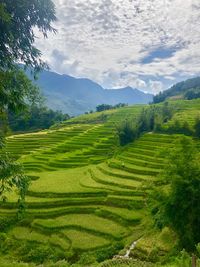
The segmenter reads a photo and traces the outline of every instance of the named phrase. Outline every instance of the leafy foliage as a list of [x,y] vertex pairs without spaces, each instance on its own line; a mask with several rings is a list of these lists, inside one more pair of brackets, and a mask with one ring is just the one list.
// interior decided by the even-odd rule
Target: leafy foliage
[[2,148],[3,144],[3,140],[6,130],[6,115],[8,111],[16,112],[25,108],[30,103],[36,103],[40,98],[37,87],[33,86],[20,68],[16,63],[23,62],[27,66],[33,67],[35,73],[47,65],[40,59],[41,53],[34,45],[35,37],[34,28],[37,28],[47,38],[47,32],[55,31],[54,30],[50,23],[56,20],[54,5],[51,0],[40,0],[26,1],[22,0],[16,1],[2,0],[0,3],[0,84],[0,134],[2,137],[0,141],[0,152],[1,156],[0,161],[0,197],[4,202],[6,199],[6,193],[10,192],[15,187],[18,189],[20,197],[19,202],[22,208],[28,185],[28,179],[23,173],[22,167],[11,159],[8,153]]
[[163,123],[168,121],[172,116],[173,112],[174,112],[172,107],[167,103],[169,102],[165,102],[163,106],[158,106],[152,105],[147,108],[143,109],[142,111],[137,118],[135,118],[125,119],[122,123],[117,126],[117,133],[120,141],[120,145],[125,145],[133,141],[144,133],[146,132],[157,131],[163,131],[162,127]]
[[70,118],[69,115],[63,113],[59,111],[54,111],[43,106],[39,107],[35,105],[33,105],[29,107],[27,111],[23,111],[18,114],[13,113],[15,112],[10,112],[8,117],[9,127],[10,127],[12,131],[16,132],[21,131],[19,132],[32,131],[44,129],[48,129],[51,126],[66,120]]
[[31,66],[35,72],[36,72],[47,65],[40,59],[41,53],[34,45],[35,37],[34,28],[38,28],[46,38],[48,31],[54,31],[50,23],[56,19],[54,5],[51,0],[29,1],[25,1],[21,0],[17,1],[11,1],[3,0],[0,4],[0,67],[0,113],[5,112],[5,110],[10,109],[15,111],[25,107],[28,101],[35,103],[37,96],[39,99],[38,89],[31,83],[17,64],[19,62],[23,62],[27,66]]
[[16,69],[12,69],[14,70],[11,70],[0,72],[0,111],[1,113],[6,112],[9,110],[14,111],[22,110],[26,107],[28,103],[35,103],[39,101],[40,100],[39,89],[31,83],[31,82],[26,76],[22,70]]
[[27,65],[31,66],[38,70],[46,65],[40,60],[41,53],[34,45],[35,38],[34,27],[38,28],[46,38],[48,30],[49,32],[55,31],[53,27],[51,26],[51,22],[56,20],[55,13],[55,8],[53,2],[49,0],[41,0],[25,1],[21,0],[15,1],[2,0],[0,4],[0,33],[1,31],[0,40],[0,71],[4,71],[12,68],[16,62],[22,61]]
[[107,110],[114,109],[127,106],[127,104],[122,103],[118,103],[120,104],[117,104],[113,106],[114,105],[104,104],[99,105],[96,107],[96,111],[99,112]]
[[172,119],[173,116],[179,109],[178,105],[177,108],[173,103],[167,102],[157,105],[151,105],[148,107],[143,109],[137,117],[126,119],[117,126],[117,134],[119,138],[121,146],[127,144],[133,141],[139,137],[146,132],[155,132],[169,134],[182,134],[188,136],[192,136],[200,138],[200,120],[197,116],[194,125],[191,126],[187,120],[182,121],[177,118],[173,120],[168,123],[167,122]]
[[186,120],[182,125],[179,120],[175,120],[167,129],[164,129],[162,128],[163,131],[170,134],[183,134],[188,136],[192,136],[193,135],[193,131],[190,127],[189,123]]
[[23,212],[24,206],[25,196],[28,189],[29,183],[29,179],[24,173],[21,165],[16,162],[14,162],[11,158],[8,153],[7,153],[3,150],[1,150],[0,167],[0,195],[1,201],[5,202],[7,198],[7,194],[11,192],[14,188],[16,188],[19,194],[19,201],[18,199],[19,207],[19,213]]
[[121,147],[135,140],[138,136],[138,130],[135,125],[134,125],[132,121],[126,119],[126,120],[121,123],[121,124],[117,126],[117,132],[119,139]]
[[199,154],[191,140],[185,137],[181,141],[178,147],[170,153],[169,161],[162,175],[163,180],[168,186],[161,190],[161,187],[154,197],[158,200],[157,206],[154,207],[153,212],[158,225],[168,225],[176,232],[179,238],[181,247],[186,249],[189,253],[195,251],[195,247],[200,241],[200,232],[199,234],[200,224],[199,216],[200,212],[200,177]]

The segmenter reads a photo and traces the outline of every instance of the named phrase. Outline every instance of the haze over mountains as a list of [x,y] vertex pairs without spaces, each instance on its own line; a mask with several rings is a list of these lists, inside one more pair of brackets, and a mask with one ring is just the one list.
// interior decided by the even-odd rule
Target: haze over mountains
[[151,102],[153,98],[153,95],[145,93],[137,89],[129,87],[117,89],[104,89],[98,84],[88,79],[80,78],[79,79],[66,75],[61,75],[53,72],[47,71],[43,71],[36,82],[41,89],[43,93],[46,98],[46,104],[54,110],[60,110],[71,115],[78,115],[91,110],[95,110],[96,106],[100,104],[109,104],[114,105],[119,103],[136,104],[145,104]]

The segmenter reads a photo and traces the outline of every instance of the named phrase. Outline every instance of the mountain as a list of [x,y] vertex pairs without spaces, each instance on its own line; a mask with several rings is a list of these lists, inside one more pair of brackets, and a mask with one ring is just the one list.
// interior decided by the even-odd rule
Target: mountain
[[174,85],[170,88],[164,91],[159,93],[158,95],[154,96],[153,101],[155,103],[157,103],[165,101],[166,99],[174,97],[190,99],[190,97],[195,98],[195,94],[198,98],[198,96],[200,92],[200,77],[196,77],[194,78],[185,80]]
[[76,78],[66,75],[61,75],[53,72],[47,71],[43,71],[40,75],[36,83],[41,89],[43,93],[46,98],[48,107],[54,110],[60,110],[71,115],[78,115],[83,113],[87,111],[94,110],[97,105],[102,104],[110,104],[112,105],[120,103],[135,104],[145,104],[151,102],[153,98],[152,94],[147,94],[143,92],[133,88],[129,87],[117,89],[104,89],[98,84],[88,79],[80,78]]

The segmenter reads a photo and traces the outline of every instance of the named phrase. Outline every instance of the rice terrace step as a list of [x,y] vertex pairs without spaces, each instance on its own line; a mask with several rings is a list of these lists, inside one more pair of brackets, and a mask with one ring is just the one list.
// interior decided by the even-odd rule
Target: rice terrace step
[[[104,123],[94,122],[95,114],[92,114],[92,123],[89,122],[90,114],[75,118],[68,122],[61,124],[60,128],[38,132],[11,136],[7,138],[7,148],[18,162],[23,163],[25,172],[32,180],[26,198],[26,222],[9,230],[9,235],[16,240],[48,245],[63,252],[80,254],[91,251],[97,253],[104,249],[108,249],[118,243],[122,250],[132,243],[145,235],[145,228],[148,223],[148,213],[146,206],[149,183],[156,183],[158,176],[166,165],[166,152],[175,146],[182,135],[174,135],[159,133],[145,133],[140,138],[124,147],[120,147],[116,133],[116,124],[130,116],[137,117],[143,106],[133,106],[110,111]],[[0,215],[11,218],[17,211],[16,194],[9,194],[7,202],[0,206]],[[193,114],[192,112],[185,116],[184,102],[182,111],[177,117],[183,120]]]

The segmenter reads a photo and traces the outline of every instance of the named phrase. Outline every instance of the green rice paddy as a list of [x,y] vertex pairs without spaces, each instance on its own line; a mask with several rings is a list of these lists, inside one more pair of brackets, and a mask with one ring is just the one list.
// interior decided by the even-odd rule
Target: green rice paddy
[[[26,215],[28,219],[25,225],[19,225],[9,230],[10,237],[19,240],[33,241],[58,248],[62,251],[79,251],[80,255],[84,251],[97,250],[101,248],[109,247],[115,242],[123,242],[124,247],[143,236],[146,230],[145,226],[148,220],[146,209],[146,195],[144,188],[150,182],[155,182],[166,163],[166,151],[176,145],[181,135],[173,135],[153,133],[146,133],[136,141],[122,148],[119,145],[116,133],[116,125],[126,118],[136,118],[144,106],[134,106],[122,108],[107,112],[84,115],[63,123],[59,128],[33,133],[11,136],[7,138],[7,148],[14,158],[23,163],[25,172],[33,179],[26,198],[27,206]],[[200,109],[200,100],[193,101],[179,101],[178,111],[166,127],[174,120],[189,121],[192,128],[196,116]],[[7,202],[0,206],[0,216],[14,216],[17,208],[16,199],[16,194],[9,194]],[[175,100],[173,104],[177,105]]]

